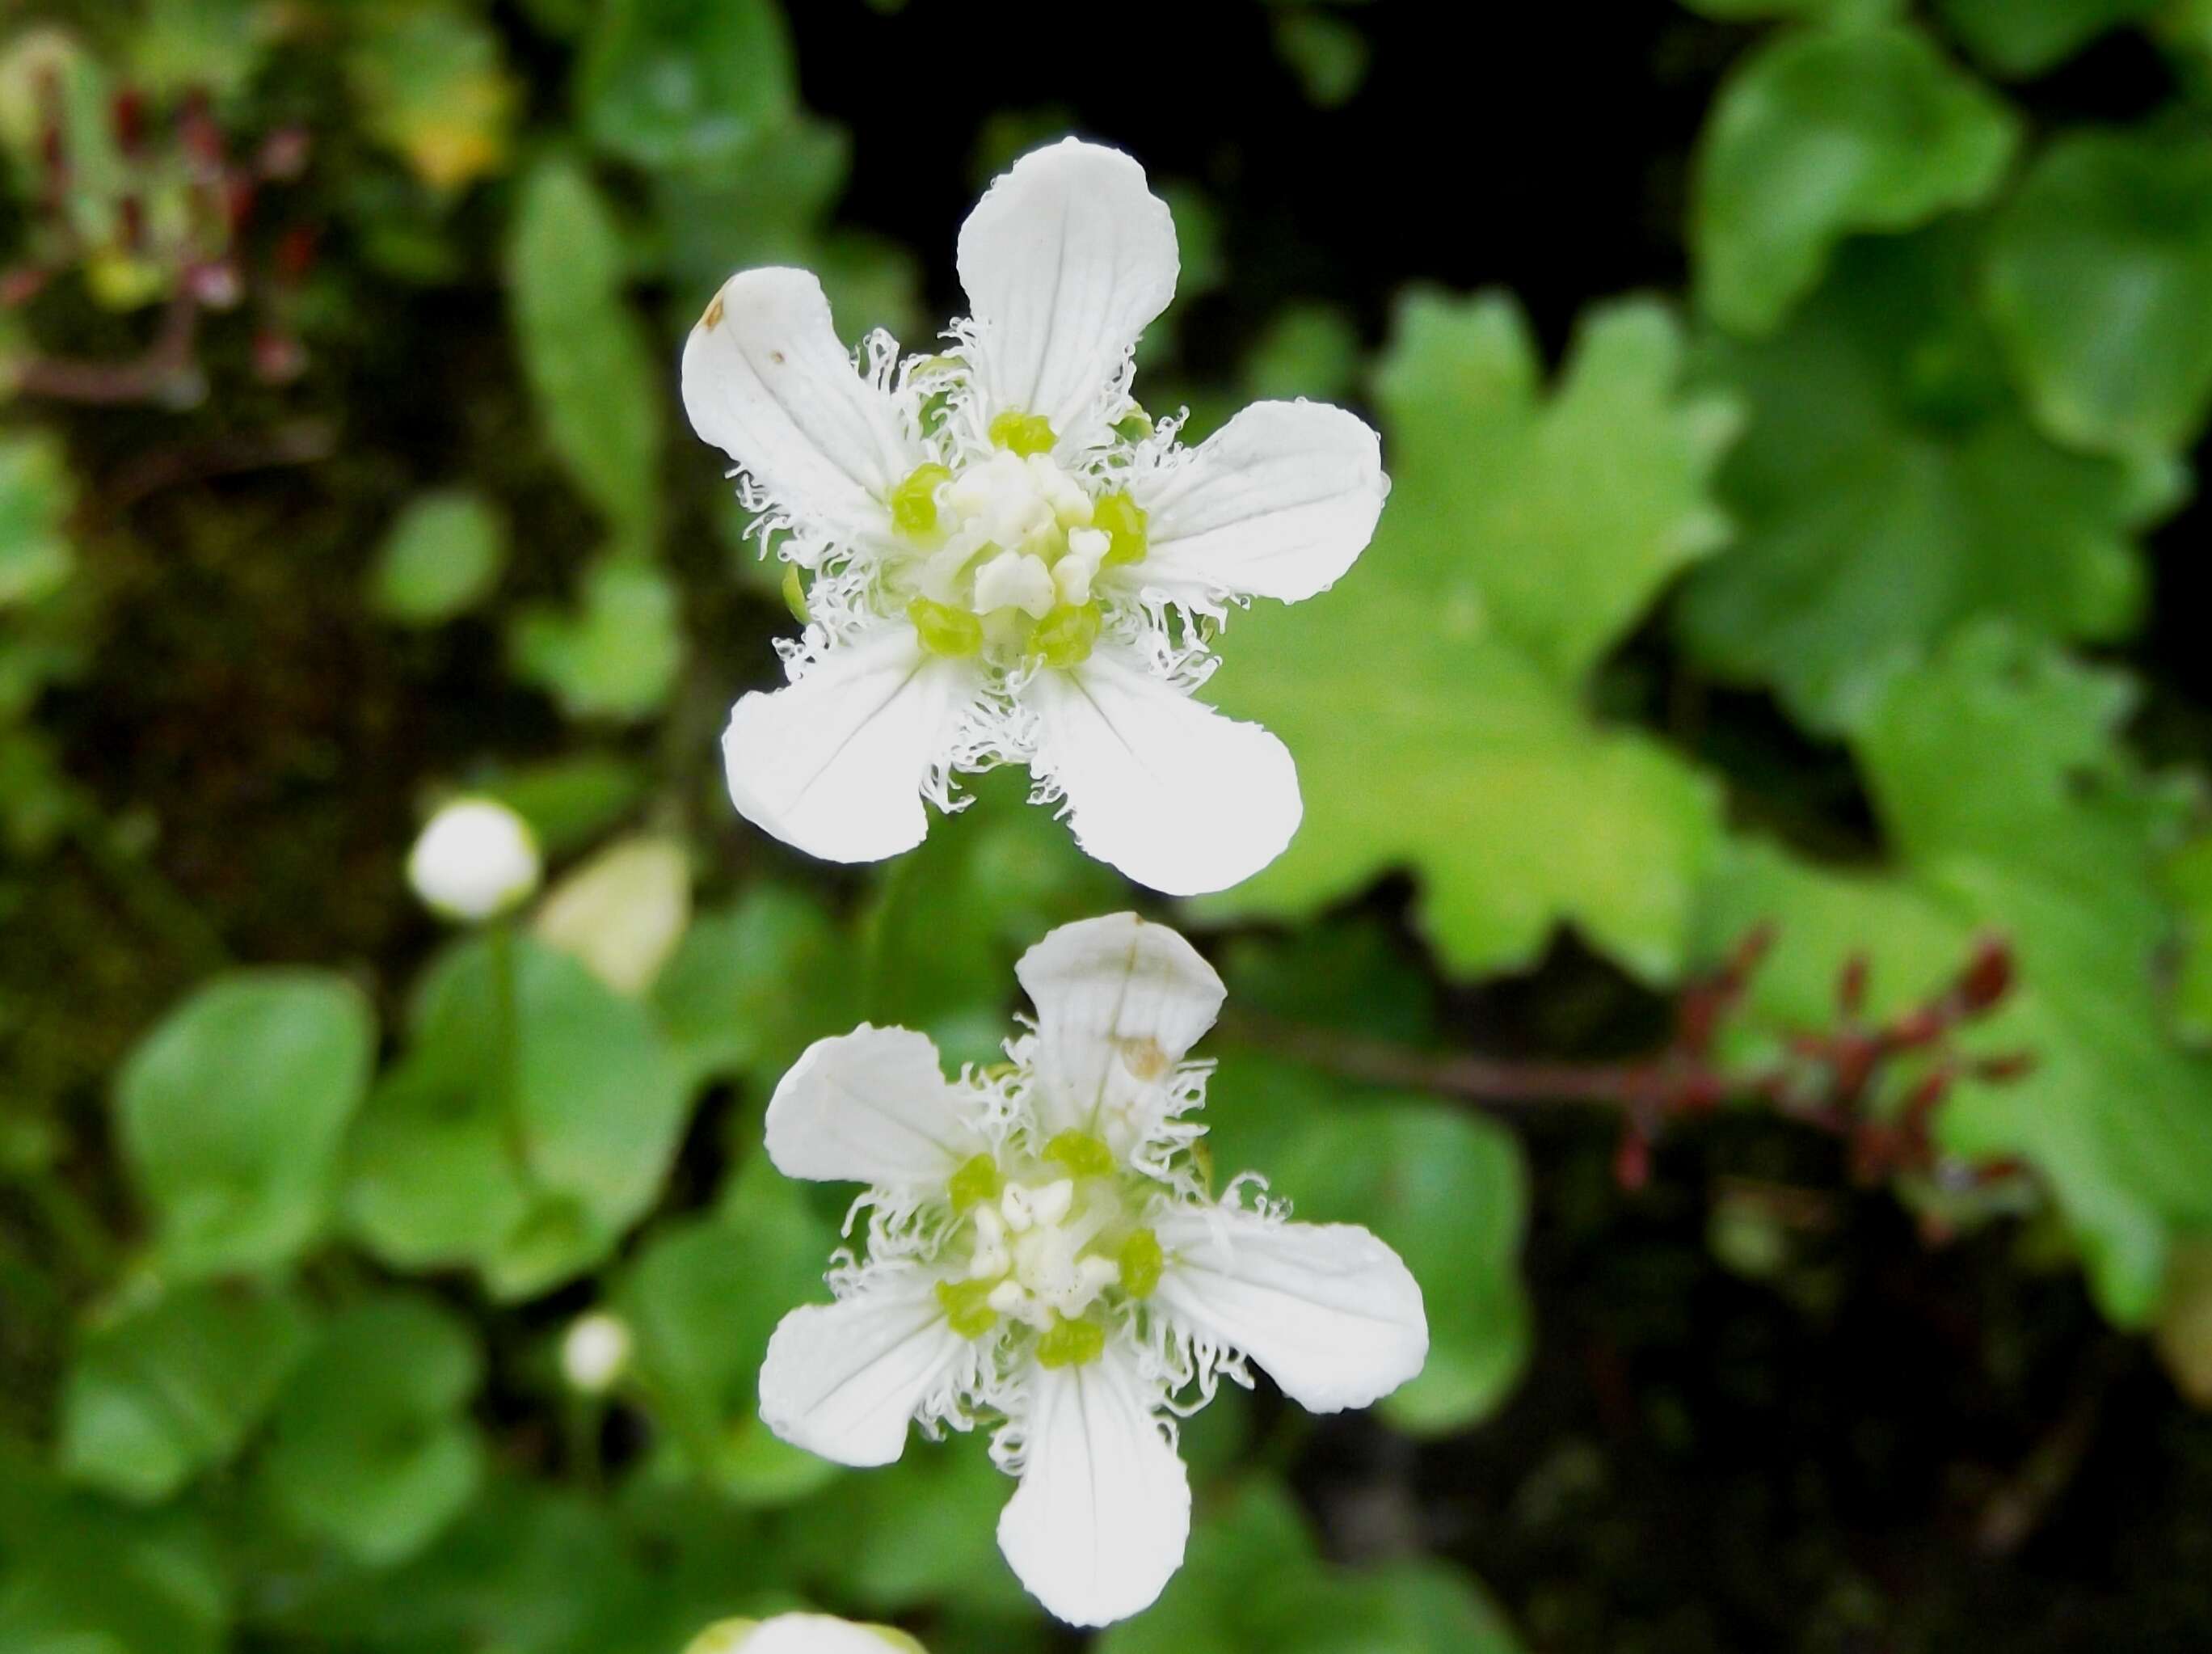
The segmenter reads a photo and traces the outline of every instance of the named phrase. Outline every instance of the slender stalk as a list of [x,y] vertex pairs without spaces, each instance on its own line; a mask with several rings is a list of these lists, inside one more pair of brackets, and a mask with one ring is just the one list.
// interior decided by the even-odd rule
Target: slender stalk
[[530,1141],[521,1091],[516,953],[511,921],[504,918],[493,920],[486,929],[493,978],[495,1080],[501,1117],[510,1157],[526,1184],[531,1181]]

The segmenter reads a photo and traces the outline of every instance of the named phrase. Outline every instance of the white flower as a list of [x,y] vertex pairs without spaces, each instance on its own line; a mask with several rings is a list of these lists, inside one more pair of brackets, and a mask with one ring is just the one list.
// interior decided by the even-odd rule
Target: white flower
[[886,1627],[859,1624],[825,1615],[791,1612],[763,1621],[731,1619],[710,1627],[689,1644],[684,1654],[924,1654],[920,1645],[904,1633]]
[[543,868],[535,839],[527,824],[508,806],[492,799],[473,798],[450,802],[432,818],[415,842],[407,864],[408,879],[419,898],[435,911],[449,918],[471,922],[493,916],[526,900],[538,887]]
[[803,850],[833,861],[873,861],[913,848],[927,830],[923,796],[951,810],[954,775],[1026,763],[1040,803],[1064,800],[1082,848],[1152,888],[1182,895],[1226,887],[1262,867],[1285,847],[1302,814],[1294,765],[1278,739],[1190,698],[1214,665],[1210,647],[1230,605],[1261,596],[1296,602],[1329,587],[1368,544],[1388,489],[1376,433],[1346,411],[1303,401],[1255,404],[1195,449],[1177,445],[1177,419],[1152,424],[1129,396],[1133,343],[1173,295],[1179,261],[1170,213],[1126,154],[1071,140],[1026,155],[991,186],[961,230],[957,262],[975,314],[952,324],[946,355],[906,357],[878,331],[858,363],[838,340],[819,283],[803,270],[761,268],[733,276],[709,306],[684,352],[683,392],[695,429],[735,459],[763,538],[808,576],[804,636],[782,647],[791,686],[738,701],[723,744],[732,795],[747,818]]
[[1021,1480],[998,1526],[1001,1549],[1026,1587],[1054,1614],[1078,1626],[1109,1623],[1148,1606],[1182,1560],[1190,1497],[1170,1419],[1203,1406],[1222,1375],[1249,1385],[1249,1358],[1294,1400],[1318,1413],[1367,1406],[1420,1371],[1429,1340],[1419,1288],[1396,1254],[1363,1228],[1289,1222],[1280,1203],[1240,1198],[1250,1177],[1210,1201],[1194,1146],[1207,1067],[1184,1059],[1218,1012],[1224,989],[1205,960],[1175,932],[1125,914],[1061,927],[1023,957],[1017,975],[1036,1008],[1033,1030],[1008,1043],[1009,1066],[946,1081],[930,1040],[904,1029],[862,1027],[811,1046],[779,1085],[766,1116],[767,1152],[787,1176],[870,1184],[866,1256],[840,1256],[829,1277],[836,1302],[793,1310],[772,1337],[760,1378],[761,1417],[783,1439],[847,1465],[883,1465],[900,1456],[910,1419],[929,1433],[991,1423],[994,1460]]
[[563,1336],[560,1354],[563,1376],[571,1387],[585,1395],[603,1395],[611,1389],[627,1370],[633,1353],[634,1340],[627,1323],[612,1313],[599,1310],[581,1316],[571,1323]]

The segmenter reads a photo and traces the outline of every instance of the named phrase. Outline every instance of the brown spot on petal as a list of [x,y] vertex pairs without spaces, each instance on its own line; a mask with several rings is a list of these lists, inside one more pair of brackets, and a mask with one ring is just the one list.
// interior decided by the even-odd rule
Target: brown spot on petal
[[783,365],[786,361],[785,354],[779,350],[770,352],[770,361],[778,365]]
[[1169,1057],[1155,1040],[1148,1038],[1120,1041],[1123,1061],[1131,1073],[1139,1080],[1149,1081],[1158,1079],[1165,1073],[1170,1066]]
[[720,323],[725,313],[724,300],[722,295],[718,291],[708,306],[702,319],[701,325],[703,329],[711,330]]

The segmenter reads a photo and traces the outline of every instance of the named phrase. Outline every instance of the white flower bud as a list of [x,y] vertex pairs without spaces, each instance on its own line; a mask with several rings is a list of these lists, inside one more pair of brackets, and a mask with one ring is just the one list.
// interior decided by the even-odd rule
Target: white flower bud
[[538,885],[543,867],[533,834],[522,818],[505,805],[489,799],[472,798],[455,801],[437,812],[417,839],[406,864],[409,880],[418,897],[434,911],[453,919],[471,922],[494,916],[527,899]]
[[724,1621],[701,1633],[685,1650],[684,1654],[922,1654],[921,1645],[906,1634],[887,1626],[858,1624],[825,1615],[792,1612],[761,1622],[744,1619]]
[[580,1317],[567,1330],[561,1347],[561,1362],[564,1377],[573,1389],[587,1395],[604,1395],[619,1380],[629,1365],[634,1341],[627,1323],[607,1311],[593,1311]]

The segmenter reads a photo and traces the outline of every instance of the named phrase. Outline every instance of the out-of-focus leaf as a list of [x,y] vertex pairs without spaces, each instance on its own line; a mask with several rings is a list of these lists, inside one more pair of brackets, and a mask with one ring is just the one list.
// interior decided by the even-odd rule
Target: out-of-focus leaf
[[310,1339],[308,1317],[286,1292],[198,1283],[174,1288],[90,1330],[70,1365],[62,1396],[60,1462],[70,1478],[137,1503],[166,1499],[204,1469],[229,1462],[267,1412]]
[[1935,9],[1943,22],[1976,58],[2001,76],[2026,78],[2054,68],[2100,36],[2124,24],[2148,20],[2160,7],[2161,0],[1936,0]]
[[2154,1346],[2179,1390],[2197,1408],[2212,1412],[2212,1238],[2195,1236],[2175,1247],[2172,1256],[2161,1307],[2154,1331]]
[[1890,17],[1903,9],[1904,0],[1680,0],[1688,9],[1723,21],[1745,21],[1764,19],[1795,19],[1805,21],[1855,21]]
[[399,155],[423,183],[441,192],[457,192],[478,178],[495,173],[507,165],[519,103],[517,88],[502,60],[498,36],[481,20],[441,0],[374,0],[348,9],[357,30],[346,54],[346,75],[369,133]]
[[0,613],[37,602],[61,588],[76,568],[76,556],[63,527],[74,493],[60,446],[49,435],[27,434],[0,441]]
[[453,1518],[473,1495],[483,1469],[483,1445],[464,1411],[483,1380],[483,1359],[468,1326],[428,1297],[394,1292],[356,1305],[329,1323],[280,1400],[263,1469],[271,1501],[302,1532],[331,1541],[362,1562],[383,1567],[416,1553]]
[[641,559],[624,556],[603,559],[586,572],[580,609],[570,614],[537,605],[518,614],[509,640],[513,666],[518,676],[554,695],[570,715],[578,718],[642,719],[659,710],[666,701],[683,660],[678,590],[665,573]]
[[1938,1118],[1946,1146],[1978,1160],[2022,1157],[2051,1189],[2075,1237],[2100,1302],[2116,1322],[2139,1325],[2156,1307],[2171,1232],[2212,1224],[2212,1060],[2186,1053],[2167,1034],[2155,977],[2171,924],[2159,879],[2160,858],[2181,814],[2182,798],[2144,777],[2112,737],[2130,696],[2120,679],[2069,664],[2049,648],[1984,626],[1967,631],[1921,670],[1896,676],[1878,697],[1854,744],[1896,860],[1889,874],[1847,874],[1814,868],[1765,848],[1738,850],[1714,879],[1710,917],[1714,952],[1762,919],[1779,923],[1779,946],[1753,982],[1751,1004],[1771,1032],[1828,1020],[1836,974],[1855,952],[1869,958],[1878,1016],[1916,1002],[1951,979],[1980,930],[2008,935],[2019,958],[2018,987],[1966,1042],[1978,1053],[2030,1055],[2033,1070],[2008,1082],[1964,1079]]
[[859,1018],[847,999],[856,952],[817,902],[794,891],[757,885],[730,909],[700,915],[654,984],[651,1000],[680,1068],[693,1085],[709,1077],[743,1078],[763,1096],[811,1040],[849,1029]]
[[1340,400],[1352,395],[1360,368],[1359,334],[1348,314],[1335,307],[1323,304],[1293,304],[1276,314],[1264,328],[1244,360],[1242,374],[1244,389],[1253,399],[1289,399],[1303,397],[1322,400]]
[[994,1060],[1011,1030],[1014,959],[1056,925],[1123,905],[1125,888],[1110,872],[1076,850],[1067,830],[1046,810],[1026,806],[1024,779],[1017,773],[997,772],[975,781],[975,806],[934,824],[923,846],[889,866],[861,920],[858,1014],[848,1018],[921,1029],[936,1037],[949,1065]]
[[690,921],[691,875],[688,854],[681,841],[644,834],[617,842],[564,877],[545,897],[532,923],[538,939],[575,957],[616,992],[636,997],[647,991],[679,942]]
[[1750,429],[1722,471],[1723,496],[1741,529],[1735,546],[1691,578],[1679,612],[1686,642],[1704,663],[1731,679],[1773,684],[1796,717],[1819,729],[1845,727],[1859,717],[1887,667],[1920,654],[1975,615],[1999,615],[2046,635],[2101,638],[2124,634],[2140,609],[2143,573],[2130,534],[2171,502],[2168,480],[2056,447],[2034,430],[2014,400],[1974,299],[1973,246],[1965,235],[1942,230],[1905,240],[1855,243],[1839,259],[1832,278],[1771,342],[1717,344],[1711,368],[1749,402]]
[[1309,102],[1322,109],[1337,109],[1355,96],[1365,81],[1370,55],[1364,33],[1352,21],[1314,8],[1302,7],[1279,11],[1271,22],[1276,55],[1294,72]]
[[231,1592],[211,1538],[198,1518],[173,1511],[143,1513],[65,1488],[10,1446],[0,1456],[0,1648],[23,1654],[219,1654],[227,1647]]
[[268,44],[281,27],[282,15],[268,0],[150,0],[141,9],[131,38],[133,80],[143,91],[160,98],[197,90],[224,102],[243,91],[260,66]]
[[2200,1045],[2212,1044],[2212,834],[2203,834],[2191,840],[2168,860],[2164,872],[2167,894],[2180,915],[2179,959],[2171,993],[2171,1014],[2177,1031],[2191,1043]]
[[481,494],[465,488],[422,493],[409,502],[388,532],[376,557],[369,596],[373,607],[388,617],[411,625],[435,624],[481,604],[495,585],[507,556],[507,528],[498,509]]
[[[532,1481],[494,1480],[480,1499],[417,1555],[389,1571],[325,1570],[272,1608],[275,1624],[305,1646],[340,1648],[368,1654],[469,1654],[484,1648],[488,1627],[495,1628],[500,1654],[670,1654],[704,1619],[745,1605],[726,1589],[701,1597],[684,1580],[648,1572],[604,1502]],[[693,1522],[726,1571],[748,1566],[746,1536],[703,1519]],[[681,1530],[655,1547],[665,1554],[692,1539]]]
[[507,264],[512,317],[524,365],[547,436],[583,493],[610,522],[617,551],[641,555],[651,550],[659,520],[659,459],[666,376],[625,298],[622,243],[606,208],[580,167],[557,156],[538,164],[523,183],[509,235]]
[[356,1131],[346,1204],[354,1229],[372,1252],[397,1268],[473,1266],[497,1296],[522,1298],[547,1289],[603,1258],[657,1195],[683,1128],[687,1095],[665,1045],[641,1006],[615,994],[573,959],[526,938],[514,939],[514,1018],[510,1046],[501,1013],[496,941],[479,937],[449,951],[419,988],[409,1051],[379,1085]]
[[1225,1053],[1209,1087],[1206,1114],[1217,1184],[1247,1170],[1260,1171],[1301,1220],[1361,1224],[1398,1250],[1423,1288],[1431,1345],[1423,1373],[1379,1404],[1385,1417],[1402,1430],[1430,1435],[1463,1428],[1497,1408],[1525,1365],[1531,1343],[1531,1315],[1517,1265],[1527,1207],[1525,1170],[1516,1140],[1496,1125],[1430,1101],[1367,1095],[1296,1063],[1240,1050]]
[[1698,157],[1691,230],[1701,304],[1722,325],[1747,334],[1771,331],[1817,283],[1836,243],[1854,231],[1899,231],[1984,199],[1998,185],[2019,137],[2015,120],[1992,95],[1948,63],[1923,33],[1901,24],[1785,35],[1758,51],[1734,73],[1717,97]]
[[1619,305],[1592,315],[1553,394],[1542,395],[1535,344],[1510,301],[1422,295],[1405,304],[1378,387],[1394,486],[1375,543],[1326,599],[1288,608],[1264,603],[1232,621],[1210,691],[1234,715],[1255,718],[1283,738],[1298,762],[1306,820],[1283,857],[1206,909],[1301,917],[1349,895],[1395,866],[1421,876],[1420,916],[1444,962],[1455,971],[1497,970],[1531,959],[1565,921],[1643,976],[1663,978],[1680,965],[1693,893],[1717,824],[1713,793],[1686,763],[1638,733],[1600,724],[1586,706],[1589,674],[1672,576],[1723,542],[1727,526],[1705,490],[1735,422],[1725,403],[1680,392],[1681,345],[1674,322],[1650,304]]
[[795,100],[793,54],[776,0],[612,0],[602,6],[579,64],[575,97],[592,141],[615,155],[650,169],[726,165],[757,133],[790,117]]
[[2040,159],[1993,227],[1987,279],[1993,325],[2040,423],[2062,442],[2116,453],[2179,449],[2192,442],[2212,408],[2212,139],[2118,131],[2075,133],[2056,142]]
[[[662,241],[661,259],[676,289],[679,318],[688,325],[735,269],[781,264],[816,268],[816,232],[844,188],[851,164],[851,138],[842,126],[798,113],[786,122],[753,133],[738,153],[722,164],[657,173],[651,179],[656,229]],[[856,318],[845,315],[832,290],[833,313],[847,339],[857,341]]]
[[783,1564],[793,1578],[870,1614],[896,1614],[931,1602],[956,1601],[970,1609],[1014,1609],[1025,1599],[994,1542],[997,1517],[1016,1485],[994,1466],[980,1432],[937,1444],[912,1440],[894,1475],[849,1475],[788,1515]]
[[62,771],[51,742],[39,731],[0,727],[0,839],[16,855],[32,859],[45,853],[59,840],[83,806],[75,788]]
[[830,1255],[838,1244],[836,1226],[817,1217],[800,1188],[777,1174],[764,1155],[754,1155],[716,1213],[672,1226],[653,1237],[627,1274],[617,1304],[636,1337],[636,1374],[654,1417],[666,1427],[693,1471],[746,1504],[783,1504],[816,1491],[836,1474],[835,1466],[774,1440],[757,1417],[757,1382],[769,1336],[783,1315],[802,1304],[826,1300],[823,1280]]
[[368,1086],[375,1043],[374,1016],[361,994],[343,979],[325,973],[289,970],[244,972],[217,979],[173,1011],[133,1053],[116,1080],[115,1100],[121,1146],[135,1183],[155,1216],[157,1255],[169,1270],[187,1276],[270,1269],[290,1260],[320,1235],[331,1213],[342,1140]]
[[633,808],[646,789],[646,780],[635,765],[611,753],[589,752],[486,778],[473,788],[507,804],[527,821],[544,853],[556,857],[590,843]]
[[1254,1477],[1201,1517],[1192,1537],[1187,1562],[1152,1610],[1104,1632],[1095,1645],[1104,1654],[1236,1654],[1262,1649],[1278,1654],[1517,1654],[1520,1645],[1503,1617],[1466,1577],[1443,1564],[1411,1560],[1361,1571],[1331,1567],[1320,1559],[1303,1516],[1287,1492],[1272,1481]]

